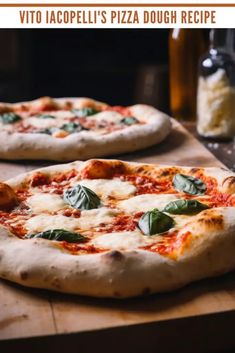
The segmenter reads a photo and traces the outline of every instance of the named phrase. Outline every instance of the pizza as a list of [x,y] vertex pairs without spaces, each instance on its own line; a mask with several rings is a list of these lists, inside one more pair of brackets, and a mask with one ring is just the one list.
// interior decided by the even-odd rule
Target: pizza
[[99,297],[110,297],[123,298],[173,290],[200,279],[222,274],[235,269],[235,174],[227,170],[219,168],[199,168],[155,165],[113,160],[94,160],[76,162],[39,169],[17,177],[0,184],[0,277],[26,286],[44,288],[57,291]]
[[9,159],[42,159],[63,161],[84,160],[89,158],[100,157],[134,151],[154,145],[164,140],[171,130],[171,122],[168,116],[152,107],[139,104],[127,107],[113,106],[87,98],[64,98],[54,99],[47,96],[33,101],[13,104],[0,103],[0,139],[5,142],[0,147],[0,158]]

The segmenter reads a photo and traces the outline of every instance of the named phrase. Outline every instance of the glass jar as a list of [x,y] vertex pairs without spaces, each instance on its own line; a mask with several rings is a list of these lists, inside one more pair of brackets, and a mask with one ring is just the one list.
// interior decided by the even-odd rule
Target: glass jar
[[233,57],[233,48],[234,30],[230,29],[213,29],[210,33],[210,48],[208,53],[201,57],[199,64],[199,72],[197,96],[197,130],[200,135],[207,138],[224,139],[235,137],[235,63]]

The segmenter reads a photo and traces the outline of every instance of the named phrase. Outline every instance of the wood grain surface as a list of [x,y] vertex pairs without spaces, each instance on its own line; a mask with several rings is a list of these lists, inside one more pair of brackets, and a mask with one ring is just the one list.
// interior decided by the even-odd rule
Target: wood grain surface
[[[10,352],[21,349],[32,352],[67,352],[68,346],[79,352],[104,351],[104,345],[112,348],[111,352],[167,352],[171,351],[190,352],[202,352],[235,348],[235,342],[232,325],[235,321],[235,277],[233,273],[221,277],[202,281],[195,283],[175,292],[147,297],[124,300],[97,299],[63,294],[41,290],[25,288],[9,282],[1,280],[0,285],[0,335],[2,352]],[[174,130],[166,140],[160,145],[141,152],[118,157],[125,160],[196,166],[219,166],[223,165],[213,155],[178,123],[174,123]],[[22,162],[17,163],[0,162],[0,180],[5,180],[18,174],[35,168],[52,164],[47,162]]]

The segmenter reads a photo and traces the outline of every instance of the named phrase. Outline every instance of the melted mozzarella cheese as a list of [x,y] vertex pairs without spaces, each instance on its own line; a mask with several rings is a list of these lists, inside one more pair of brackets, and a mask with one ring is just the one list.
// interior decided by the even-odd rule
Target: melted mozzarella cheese
[[134,249],[148,244],[153,241],[153,238],[142,235],[140,231],[128,231],[124,232],[117,232],[104,234],[95,238],[92,242],[95,246],[102,248],[113,249]]
[[53,194],[40,193],[36,193],[27,199],[27,204],[31,209],[33,213],[50,212],[55,212],[68,206],[59,195]]
[[123,116],[121,114],[114,111],[103,111],[105,112],[101,112],[90,117],[90,119],[93,119],[97,121],[97,122],[101,122],[105,120],[106,121],[112,123],[118,123],[122,120]]
[[37,116],[31,116],[33,117],[26,118],[26,122],[30,125],[31,125],[37,128],[44,129],[54,127],[59,127],[68,122],[68,119],[74,117],[74,115],[72,112],[68,111],[64,110],[66,111],[57,111],[51,112],[47,114],[47,112],[45,115],[53,116],[55,118],[41,118]]
[[164,209],[164,208],[168,203],[176,200],[180,198],[175,195],[169,194],[142,194],[144,195],[139,195],[131,198],[127,200],[120,201],[118,204],[118,207],[128,213],[145,212],[149,211],[155,208],[159,209],[160,211]]
[[81,212],[81,216],[78,220],[80,228],[86,230],[98,226],[102,223],[111,223],[113,219],[119,212],[118,210],[113,209],[109,209],[105,207],[102,207],[98,209],[89,210],[85,210]]
[[173,218],[175,222],[174,228],[177,229],[181,229],[185,225],[193,219],[191,218],[195,216],[187,215],[175,215],[169,214],[169,216]]
[[39,232],[51,229],[64,229],[70,231],[77,229],[81,229],[81,231],[91,229],[98,226],[102,223],[106,224],[111,223],[113,219],[119,212],[118,210],[105,208],[105,207],[98,208],[100,209],[86,210],[81,212],[81,217],[79,218],[66,217],[61,215],[38,215],[29,219],[26,223],[26,228],[31,232]]
[[93,191],[101,197],[114,196],[117,198],[121,198],[126,197],[133,195],[136,191],[136,187],[132,184],[131,183],[126,181],[122,181],[118,179],[86,179],[79,181],[79,185],[80,184],[87,187]]
[[50,118],[46,118],[46,119],[35,117],[30,117],[32,118],[27,118],[27,122],[28,124],[33,126],[37,128],[44,129],[54,127],[58,124],[56,124],[56,119]]
[[63,229],[69,231],[73,231],[79,228],[79,219],[67,217],[60,215],[52,215],[40,214],[42,215],[37,215],[27,220],[25,226],[28,231],[28,233],[36,233],[54,229]]

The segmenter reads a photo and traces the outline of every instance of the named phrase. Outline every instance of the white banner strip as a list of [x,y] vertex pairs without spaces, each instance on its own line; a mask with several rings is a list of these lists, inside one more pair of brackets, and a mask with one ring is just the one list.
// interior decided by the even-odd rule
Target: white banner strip
[[195,7],[155,6],[150,5],[141,7],[125,6],[121,7],[115,6],[103,6],[96,7],[86,6],[62,6],[60,7],[48,6],[25,7],[0,7],[0,18],[1,28],[175,28],[179,27],[184,28],[234,28],[235,6],[223,7],[209,6],[205,7],[193,6]]

